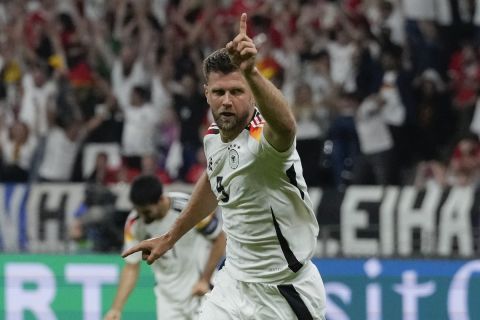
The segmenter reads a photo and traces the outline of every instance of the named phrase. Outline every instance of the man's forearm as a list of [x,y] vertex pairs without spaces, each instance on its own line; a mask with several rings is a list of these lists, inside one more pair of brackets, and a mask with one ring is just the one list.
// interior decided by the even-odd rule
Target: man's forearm
[[198,181],[186,206],[182,213],[176,221],[170,231],[168,232],[169,242],[173,244],[208,215],[215,210],[218,204],[217,200],[211,189],[206,172],[204,172]]
[[257,68],[255,68],[249,73],[245,73],[244,76],[251,89],[262,115],[271,128],[276,132],[282,133],[285,132],[295,132],[295,119],[291,110],[285,98],[278,88],[261,74]]
[[138,278],[140,267],[139,263],[135,264],[131,264],[127,263],[124,267],[121,274],[120,281],[114,301],[111,308],[118,311],[121,311],[134,287]]
[[225,252],[226,238],[224,232],[221,232],[217,238],[213,242],[209,257],[206,264],[203,272],[202,277],[206,282],[210,282],[213,273],[221,258],[224,256]]

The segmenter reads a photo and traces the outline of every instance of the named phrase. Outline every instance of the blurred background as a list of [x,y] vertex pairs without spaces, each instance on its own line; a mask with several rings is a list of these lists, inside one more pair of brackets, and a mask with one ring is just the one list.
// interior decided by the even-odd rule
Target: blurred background
[[[0,319],[99,319],[111,303],[122,262],[119,256],[123,239],[123,224],[131,207],[127,196],[130,182],[140,173],[158,174],[168,190],[189,192],[206,165],[201,143],[206,129],[212,120],[203,92],[202,59],[236,35],[240,13],[248,12],[248,32],[259,48],[258,69],[280,88],[292,106],[298,124],[297,147],[321,228],[315,261],[323,276],[328,294],[328,319],[450,319],[455,320],[480,319],[480,306],[476,301],[480,292],[480,227],[478,183],[480,178],[480,0],[61,0],[1,0],[0,13]],[[124,319],[154,319],[153,278],[147,269],[126,309]]]

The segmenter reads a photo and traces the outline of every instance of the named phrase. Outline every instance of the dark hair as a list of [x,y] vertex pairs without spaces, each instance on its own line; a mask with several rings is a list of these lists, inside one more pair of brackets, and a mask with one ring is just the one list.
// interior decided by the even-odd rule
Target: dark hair
[[208,77],[211,72],[220,72],[224,74],[228,74],[237,71],[238,67],[232,63],[227,51],[224,47],[221,49],[217,50],[212,53],[204,59],[203,66],[203,73],[206,81],[208,81]]
[[140,85],[137,85],[132,88],[133,92],[139,96],[143,101],[149,101],[150,99],[150,93],[149,89],[145,87]]
[[40,60],[36,60],[30,66],[32,70],[39,71],[45,75],[48,76],[50,71],[49,66],[48,64]]
[[58,19],[59,21],[62,26],[66,31],[71,32],[75,31],[76,27],[71,15],[67,13],[61,13],[58,15]]
[[136,206],[143,206],[155,204],[159,201],[163,193],[163,185],[157,177],[153,175],[142,175],[135,178],[131,186],[129,197],[131,202]]

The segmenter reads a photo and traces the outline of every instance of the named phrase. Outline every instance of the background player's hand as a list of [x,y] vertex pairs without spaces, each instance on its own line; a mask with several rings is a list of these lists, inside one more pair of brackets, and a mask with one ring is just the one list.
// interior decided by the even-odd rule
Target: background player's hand
[[104,317],[104,320],[120,320],[121,318],[121,312],[117,310],[113,309],[110,309]]
[[192,291],[192,295],[195,296],[202,296],[209,292],[210,288],[210,283],[207,281],[203,279],[201,279],[193,286]]
[[143,241],[122,253],[122,257],[124,258],[127,256],[140,251],[142,252],[142,259],[146,261],[149,265],[162,256],[170,249],[172,248],[167,235],[161,235],[163,236],[148,239]]
[[239,32],[237,36],[231,41],[227,43],[226,48],[228,52],[233,63],[238,66],[243,73],[248,73],[252,71],[255,66],[257,51],[256,47],[252,39],[247,36],[247,14],[243,13],[240,19]]

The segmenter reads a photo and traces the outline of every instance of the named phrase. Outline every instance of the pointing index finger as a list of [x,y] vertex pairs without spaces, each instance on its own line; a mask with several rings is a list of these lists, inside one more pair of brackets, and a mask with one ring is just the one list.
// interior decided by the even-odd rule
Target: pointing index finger
[[242,13],[240,20],[239,31],[240,34],[245,35],[246,35],[247,29],[247,22],[246,24],[247,19],[247,15],[246,13]]
[[136,245],[123,252],[121,256],[124,258],[134,253],[142,250],[142,249],[139,243],[138,245]]

